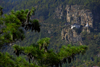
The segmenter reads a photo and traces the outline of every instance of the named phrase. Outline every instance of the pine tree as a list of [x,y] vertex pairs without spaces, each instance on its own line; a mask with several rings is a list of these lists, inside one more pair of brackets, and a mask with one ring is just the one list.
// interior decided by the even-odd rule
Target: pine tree
[[[81,45],[83,46],[72,46],[70,45],[66,46],[62,46],[62,47],[58,53],[56,53],[52,50],[48,49],[48,46],[50,42],[50,38],[44,38],[39,40],[38,40],[36,44],[32,44],[32,45],[25,47],[24,47],[17,45],[13,45],[15,56],[16,54],[17,58],[14,57],[9,54],[8,53],[4,54],[0,52],[0,67],[29,67],[51,67],[55,66],[56,67],[60,67],[58,66],[62,67],[62,64],[67,63],[71,63],[72,60],[73,62],[75,55],[82,53],[83,55],[87,49],[87,46]],[[6,44],[9,44],[14,43],[14,42],[23,40],[25,38],[24,31],[31,30],[31,31],[35,30],[35,32],[40,32],[40,25],[38,21],[39,20],[34,19],[33,21],[31,18],[31,16],[34,15],[35,10],[33,7],[31,10],[25,9],[27,10],[14,11],[13,9],[9,14],[5,14],[4,17],[0,17],[0,23],[2,27],[1,26],[0,35],[0,46],[2,46]],[[26,55],[26,58],[21,57],[22,53],[25,57]],[[28,61],[26,59],[27,57]]]

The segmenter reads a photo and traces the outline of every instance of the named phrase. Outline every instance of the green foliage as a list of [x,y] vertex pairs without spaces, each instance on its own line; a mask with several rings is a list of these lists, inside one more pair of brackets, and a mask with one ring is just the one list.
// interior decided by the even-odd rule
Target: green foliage
[[[24,37],[24,27],[27,27],[29,25],[29,20],[30,20],[30,18],[32,15],[34,15],[34,11],[35,11],[33,8],[31,11],[26,10],[25,12],[24,10],[16,11],[16,12],[13,11],[8,15],[6,14],[4,15],[5,17],[0,17],[1,20],[0,19],[3,28],[1,28],[1,33],[0,34],[1,37],[0,37],[0,42],[1,42],[0,46],[5,44],[4,43],[12,43],[12,42],[16,42],[17,40],[20,40],[20,39],[23,40]],[[0,66],[4,66],[4,67],[25,67],[25,66],[33,67],[34,66],[34,67],[38,67],[37,65],[34,65],[34,63],[33,64],[29,64],[26,60],[21,57],[13,58],[13,56],[11,56],[7,53],[7,54],[4,54],[0,52],[0,57],[1,59],[0,59]],[[30,53],[35,53],[35,54],[32,54],[34,57],[41,56],[41,54],[42,52],[40,53],[38,50],[38,49],[35,49],[35,47],[32,48],[32,46],[28,47],[25,48],[25,47],[20,47],[21,46],[15,45],[13,47],[14,48],[14,52],[18,57],[21,53],[25,54],[22,51],[24,51],[25,50],[25,53],[28,53],[28,55],[27,56],[29,57],[29,55]],[[41,27],[39,26],[39,22],[37,22],[37,20],[36,21],[34,21],[34,26],[30,26],[36,29],[32,29],[34,30],[37,31],[37,29],[36,28],[38,28],[39,30],[38,32],[40,31],[40,28],[38,28],[38,27]],[[35,28],[35,26],[37,26],[38,23],[38,27]],[[31,28],[27,28],[31,30]],[[37,55],[38,53],[39,55]],[[25,29],[25,30],[27,30]],[[33,24],[33,23],[32,23]],[[24,26],[23,25],[24,25]],[[23,27],[23,28],[22,27]],[[34,49],[34,50],[33,49]]]
[[4,54],[0,52],[0,66],[7,67],[27,67],[25,66],[30,67],[40,67],[34,64],[35,63],[31,64],[33,63],[29,64],[24,58],[20,57],[15,58],[7,53],[5,54]]
[[33,15],[34,15],[35,10],[33,7],[29,12],[28,8],[27,10],[20,10],[19,12],[19,10],[15,12],[13,9],[10,14],[6,15],[8,14],[5,14],[4,17],[0,17],[0,24],[2,24],[1,33],[0,37],[1,36],[0,40],[1,38],[1,41],[0,42],[3,43],[1,44],[14,42],[18,40],[23,40],[25,36],[24,35],[24,30],[22,29],[28,30],[32,30],[33,31],[34,30],[39,32],[40,30],[40,26],[38,21],[36,20],[32,20],[34,21],[30,24],[29,22],[31,21],[30,17]]
[[69,57],[73,55],[80,54],[80,53],[84,54],[87,49],[87,47],[83,45],[84,46],[73,46],[70,45],[66,46],[62,46],[62,48],[60,50],[59,55],[62,57]]
[[36,33],[36,31],[40,32],[40,25],[38,21],[39,20],[34,19],[34,20],[29,21],[31,22],[33,27],[32,26],[32,30],[35,30]]
[[[5,15],[5,18],[2,18],[2,19],[4,23],[3,24],[3,28],[1,30],[3,34],[2,37],[4,37],[4,42],[9,42],[7,43],[17,40],[15,39],[20,39],[20,37],[22,37],[24,33],[21,29],[19,29],[21,25],[21,23],[19,19],[14,15]],[[13,19],[12,20],[12,18],[13,18]],[[19,37],[19,35],[20,35],[20,36]]]
[[17,45],[13,45],[14,50],[19,50],[20,51],[24,50],[24,48]]
[[13,14],[22,22],[24,22],[26,19],[27,14],[29,10],[24,11],[24,10],[19,11],[19,10],[15,12],[14,11],[13,9],[11,12],[11,14]]
[[37,42],[39,46],[40,49],[44,48],[45,50],[45,48],[48,49],[46,48],[50,42],[50,40],[49,42],[50,38],[43,38],[39,40],[37,41],[39,42]]
[[37,64],[40,66],[44,66],[42,65],[49,66],[57,65],[62,64],[67,62],[64,61],[68,59],[69,64],[73,58],[74,60],[75,55],[82,53],[82,54],[87,50],[87,46],[81,45],[83,46],[73,46],[69,45],[67,46],[63,46],[58,53],[56,53],[50,50],[47,50],[45,53],[45,49],[39,49],[39,46],[38,45],[40,44],[44,45],[42,44],[49,44],[49,40],[51,39],[48,38],[44,38],[40,40],[37,42],[39,44],[37,45],[34,44],[30,46],[26,47],[21,47],[17,45],[14,45],[14,49],[18,51],[18,50],[22,50],[18,52],[21,52],[18,54],[22,54],[27,55],[27,57],[29,60],[29,62]]

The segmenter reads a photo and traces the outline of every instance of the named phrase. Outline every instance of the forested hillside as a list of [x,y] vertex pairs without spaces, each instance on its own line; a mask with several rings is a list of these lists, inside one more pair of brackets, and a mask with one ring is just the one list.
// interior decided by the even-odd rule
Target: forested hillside
[[[58,52],[62,45],[67,45],[65,40],[62,40],[61,33],[62,29],[63,29],[65,24],[67,23],[66,18],[58,19],[59,18],[54,18],[56,10],[61,4],[62,8],[62,12],[63,10],[64,12],[66,5],[82,5],[83,10],[84,9],[88,9],[92,12],[93,16],[93,27],[92,31],[88,34],[87,32],[82,32],[82,39],[83,43],[89,47],[85,55],[84,56],[80,55],[81,56],[76,56],[76,60],[70,64],[66,64],[62,66],[64,67],[68,66],[69,67],[74,66],[78,67],[86,65],[89,67],[90,66],[100,66],[100,47],[99,49],[100,45],[100,19],[99,21],[100,17],[100,1],[98,0],[0,0],[0,7],[1,5],[4,9],[3,8],[4,13],[9,13],[12,9],[16,11],[16,10],[27,9],[32,9],[30,8],[35,7],[36,9],[35,16],[33,16],[30,18],[38,19],[40,23],[41,27],[41,29],[40,33],[36,33],[29,31],[26,32],[26,37],[22,42],[18,42],[17,44],[25,46],[27,46],[32,43],[34,43],[39,39],[46,37],[50,37],[51,38],[50,40],[50,44],[49,49],[52,48],[56,51],[54,52]],[[12,51],[9,46],[7,47],[2,51],[6,51],[6,50],[10,52]],[[76,45],[78,44],[74,44],[72,45]],[[58,10],[60,10],[59,8]],[[63,16],[65,16],[64,14]]]

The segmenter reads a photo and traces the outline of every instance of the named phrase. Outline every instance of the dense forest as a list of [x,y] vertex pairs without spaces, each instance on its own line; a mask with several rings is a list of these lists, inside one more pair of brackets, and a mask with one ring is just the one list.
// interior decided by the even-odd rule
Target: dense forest
[[[63,67],[69,66],[68,67],[74,66],[78,67],[86,65],[89,67],[90,66],[100,66],[100,60],[99,62],[100,58],[99,56],[100,52],[100,47],[99,49],[100,45],[99,46],[100,42],[100,32],[99,34],[100,28],[100,20],[97,19],[97,14],[100,18],[100,11],[99,13],[100,7],[100,1],[98,0],[52,0],[54,1],[48,0],[0,0],[0,6],[4,7],[3,8],[3,13],[10,14],[8,13],[12,10],[16,11],[19,10],[32,9],[30,8],[34,7],[36,8],[35,15],[30,18],[37,19],[38,19],[40,23],[40,29],[41,29],[39,33],[37,32],[25,31],[25,35],[26,35],[23,41],[17,42],[15,43],[18,44],[21,46],[28,46],[33,43],[36,43],[37,41],[38,40],[45,37],[49,37],[50,39],[50,45],[48,46],[48,50],[49,49],[53,48],[54,52],[59,52],[62,45],[67,45],[65,41],[63,40],[61,40],[61,31],[63,27],[66,22],[65,19],[52,19],[52,18],[55,13],[54,13],[56,8],[60,5],[64,5],[64,7],[67,5],[83,5],[83,8],[91,10],[91,11],[93,14],[93,28],[94,28],[90,34],[89,34],[85,32],[83,32],[83,36],[82,34],[84,44],[88,46],[88,49],[84,55],[76,55],[76,59],[72,62],[69,64],[63,64]],[[7,51],[12,54],[15,55],[12,52],[13,48],[12,50],[11,46],[3,46],[1,49],[2,52],[6,52]],[[48,33],[49,30],[52,33]],[[76,43],[75,45],[77,45]]]

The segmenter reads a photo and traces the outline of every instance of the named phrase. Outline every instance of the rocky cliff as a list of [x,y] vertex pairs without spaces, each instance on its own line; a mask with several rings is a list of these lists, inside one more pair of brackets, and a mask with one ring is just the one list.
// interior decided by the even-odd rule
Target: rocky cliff
[[82,6],[76,5],[70,5],[72,6],[67,5],[65,9],[67,13],[66,18],[67,22],[71,22],[71,24],[75,23],[79,23],[80,25],[85,26],[87,22],[88,24],[89,22],[89,26],[92,27],[93,27],[93,19],[92,12],[90,10],[86,9],[82,9]]
[[89,29],[93,28],[93,17],[92,13],[89,9],[85,9],[82,5],[67,5],[64,7],[63,5],[59,5],[61,6],[57,7],[56,11],[55,9],[55,14],[54,18],[61,19],[66,18],[66,24],[64,28],[62,29],[61,34],[63,40],[66,40],[67,43],[77,43],[81,45],[83,44],[81,34],[82,36],[82,32],[86,32],[85,31],[89,33],[92,31]]

